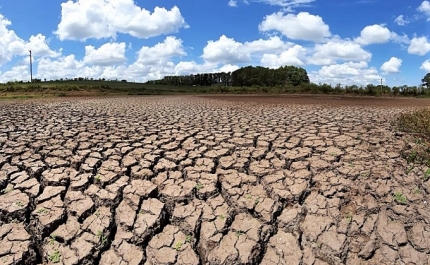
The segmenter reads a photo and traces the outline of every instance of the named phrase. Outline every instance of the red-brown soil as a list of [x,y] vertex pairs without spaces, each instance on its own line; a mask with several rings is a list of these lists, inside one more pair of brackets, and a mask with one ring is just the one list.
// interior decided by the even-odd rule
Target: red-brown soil
[[138,97],[34,100],[28,101],[0,102],[0,264],[291,264],[296,265],[349,264],[430,264],[430,182],[423,177],[428,167],[416,165],[412,168],[401,155],[407,135],[395,131],[390,123],[399,113],[430,104],[430,100],[384,98],[299,95],[277,96],[212,96]]

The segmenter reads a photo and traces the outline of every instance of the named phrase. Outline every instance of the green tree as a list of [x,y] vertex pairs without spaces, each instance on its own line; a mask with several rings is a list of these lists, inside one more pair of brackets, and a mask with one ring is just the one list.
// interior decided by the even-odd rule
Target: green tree
[[430,73],[427,73],[423,79],[421,80],[423,84],[422,85],[426,87],[428,90],[430,87]]

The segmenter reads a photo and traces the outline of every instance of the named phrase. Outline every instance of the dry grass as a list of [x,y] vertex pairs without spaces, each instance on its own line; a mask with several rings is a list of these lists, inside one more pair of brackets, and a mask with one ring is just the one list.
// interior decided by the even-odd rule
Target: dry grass
[[404,153],[409,163],[414,163],[425,164],[430,167],[430,108],[423,108],[410,113],[406,113],[402,114],[397,118],[396,123],[396,127],[400,130],[414,135],[413,139],[409,143],[409,147]]

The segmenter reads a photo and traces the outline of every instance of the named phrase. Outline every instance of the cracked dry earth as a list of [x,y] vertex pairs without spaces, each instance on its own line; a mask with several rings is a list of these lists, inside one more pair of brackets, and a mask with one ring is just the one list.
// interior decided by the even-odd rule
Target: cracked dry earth
[[[0,103],[0,264],[190,264],[314,264],[430,264],[430,185],[421,178],[427,168],[418,166],[410,170],[400,152],[405,145],[403,136],[393,131],[389,122],[408,107],[337,106],[280,104],[275,105],[232,102],[187,96],[175,97],[153,97],[61,100]],[[401,194],[406,200],[403,204],[394,200],[393,193]]]

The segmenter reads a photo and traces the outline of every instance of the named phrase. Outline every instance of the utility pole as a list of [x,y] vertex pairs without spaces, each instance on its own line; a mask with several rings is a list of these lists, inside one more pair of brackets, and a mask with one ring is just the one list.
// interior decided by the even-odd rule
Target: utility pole
[[31,84],[33,82],[32,73],[32,54],[31,50],[29,50],[30,56],[29,54],[30,60],[30,70],[31,80]]

